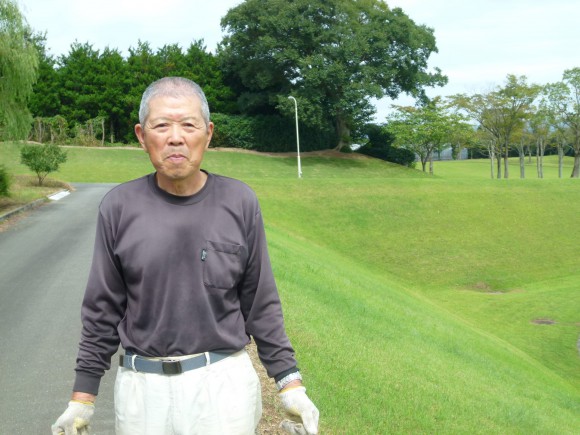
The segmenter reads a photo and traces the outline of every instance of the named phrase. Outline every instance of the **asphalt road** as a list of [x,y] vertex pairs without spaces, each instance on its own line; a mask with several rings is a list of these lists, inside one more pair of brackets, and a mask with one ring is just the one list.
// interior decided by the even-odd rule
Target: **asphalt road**
[[[98,205],[103,196],[114,185],[78,184],[71,195],[28,212],[0,235],[0,434],[50,434],[50,426],[66,408],[72,388],[77,347],[80,335],[80,307],[91,261]],[[94,434],[114,434],[113,390],[115,370],[111,370],[103,379],[92,424]]]

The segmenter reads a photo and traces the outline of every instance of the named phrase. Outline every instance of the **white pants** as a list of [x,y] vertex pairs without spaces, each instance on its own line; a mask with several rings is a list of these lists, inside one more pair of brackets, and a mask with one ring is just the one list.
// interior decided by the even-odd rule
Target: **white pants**
[[249,435],[255,433],[262,411],[260,382],[248,354],[244,349],[221,361],[176,375],[166,375],[143,373],[120,367],[117,373],[114,396],[116,419],[116,434],[121,435],[218,435]]

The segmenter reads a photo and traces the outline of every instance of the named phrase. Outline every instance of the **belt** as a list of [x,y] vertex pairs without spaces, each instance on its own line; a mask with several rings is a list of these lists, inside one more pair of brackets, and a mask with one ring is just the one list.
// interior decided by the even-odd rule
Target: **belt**
[[173,375],[200,368],[217,362],[226,358],[232,354],[232,352],[225,353],[215,352],[207,352],[197,356],[185,359],[178,360],[169,358],[164,360],[154,360],[129,353],[125,355],[119,355],[119,360],[120,366],[140,372],[159,374]]

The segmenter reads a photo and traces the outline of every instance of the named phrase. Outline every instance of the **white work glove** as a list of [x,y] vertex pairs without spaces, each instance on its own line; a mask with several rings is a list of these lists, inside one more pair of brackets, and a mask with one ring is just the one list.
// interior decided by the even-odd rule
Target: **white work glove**
[[318,433],[318,429],[319,411],[306,394],[306,388],[302,386],[297,386],[282,390],[279,394],[283,407],[287,413],[293,416],[301,417],[302,424],[294,421],[285,420],[281,423],[280,427],[290,434],[303,435],[314,435]]
[[67,409],[65,411],[52,426],[52,435],[89,435],[89,424],[94,412],[94,404],[87,402],[83,402],[71,400],[68,405]]

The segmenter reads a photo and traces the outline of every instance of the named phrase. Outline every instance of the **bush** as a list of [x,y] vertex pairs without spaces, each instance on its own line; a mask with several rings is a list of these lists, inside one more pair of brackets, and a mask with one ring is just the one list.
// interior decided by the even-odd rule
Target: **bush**
[[2,165],[0,165],[0,197],[7,197],[11,194],[9,193],[10,187],[10,182],[11,182],[9,173],[8,173],[6,168]]
[[49,173],[57,171],[61,163],[65,162],[68,154],[57,145],[51,144],[44,145],[26,145],[21,148],[21,163],[29,167],[37,175],[39,186],[42,186],[44,180]]
[[413,152],[403,148],[397,148],[392,146],[394,138],[384,127],[374,124],[368,124],[364,127],[363,132],[368,139],[367,144],[356,151],[366,155],[408,167],[414,167],[416,158]]
[[384,148],[375,148],[369,145],[365,145],[358,150],[360,153],[390,162],[409,167],[415,167],[416,156],[413,152],[403,148],[388,147]]
[[[215,124],[214,135],[212,141],[212,147],[232,147],[265,152],[289,152],[296,151],[296,133],[294,121],[280,116],[272,115],[259,115],[253,116],[212,114],[212,120]],[[299,125],[300,141],[300,151],[308,151],[332,148],[335,140],[334,133],[331,128],[322,129]]]

